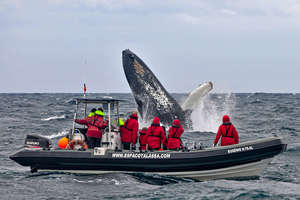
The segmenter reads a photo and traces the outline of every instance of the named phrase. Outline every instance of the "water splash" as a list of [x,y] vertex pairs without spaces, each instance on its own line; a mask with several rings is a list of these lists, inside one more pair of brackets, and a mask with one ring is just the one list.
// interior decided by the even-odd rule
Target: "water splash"
[[227,93],[229,94],[224,94],[218,95],[214,94],[210,94],[203,98],[201,101],[197,102],[197,106],[196,107],[193,111],[191,115],[191,117],[193,124],[194,131],[207,132],[217,132],[218,128],[221,123],[222,118],[224,114],[226,114],[231,115],[233,110],[235,106],[235,96],[231,93]]
[[65,136],[70,132],[67,130],[63,130],[63,131],[53,134],[54,135],[44,136],[50,139],[56,138],[64,136]]
[[150,126],[152,122],[150,118],[153,118],[153,116],[148,116],[149,114],[147,113],[150,113],[149,108],[150,102],[148,98],[146,98],[143,106],[143,115],[139,120],[140,128],[142,129],[144,127],[148,127]]

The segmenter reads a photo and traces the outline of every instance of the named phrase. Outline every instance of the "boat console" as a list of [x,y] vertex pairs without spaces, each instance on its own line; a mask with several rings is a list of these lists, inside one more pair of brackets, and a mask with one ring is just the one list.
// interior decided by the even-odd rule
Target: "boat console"
[[[102,107],[106,115],[104,119],[108,121],[108,126],[106,129],[102,130],[103,133],[101,143],[101,148],[107,150],[121,150],[122,148],[121,138],[120,133],[120,127],[118,123],[120,117],[119,108],[119,103],[125,100],[121,100],[110,98],[77,98],[76,101],[77,108],[74,117],[74,119],[81,110],[82,112],[82,107],[80,110],[80,106],[83,105],[84,109],[84,117],[86,117],[88,113],[87,114],[87,109],[93,107]],[[87,128],[85,127],[79,127],[74,123],[72,128],[70,134],[69,138],[73,138],[76,129],[78,131],[86,137]]]

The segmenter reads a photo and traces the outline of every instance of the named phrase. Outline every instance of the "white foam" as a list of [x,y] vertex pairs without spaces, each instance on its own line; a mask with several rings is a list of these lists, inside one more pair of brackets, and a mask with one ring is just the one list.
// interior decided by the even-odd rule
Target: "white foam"
[[151,121],[147,121],[142,119],[139,119],[139,129],[141,129],[145,127],[148,128],[151,124],[152,122]]
[[47,121],[59,119],[65,119],[66,117],[66,115],[63,115],[59,116],[53,116],[48,118],[40,119],[43,121]]

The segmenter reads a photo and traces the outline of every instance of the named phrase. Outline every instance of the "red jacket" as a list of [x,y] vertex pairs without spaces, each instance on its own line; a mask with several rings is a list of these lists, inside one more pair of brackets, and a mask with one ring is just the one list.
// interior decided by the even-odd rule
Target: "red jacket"
[[223,123],[219,128],[218,132],[214,141],[214,145],[216,145],[218,142],[220,137],[222,137],[221,140],[221,146],[225,146],[234,144],[238,144],[239,143],[239,139],[238,132],[237,132],[235,127],[230,122],[230,120],[228,116],[226,114],[223,118]]
[[168,141],[167,146],[168,149],[178,149],[183,147],[180,138],[184,131],[184,130],[181,125],[178,119],[174,120],[173,124],[169,129]]
[[155,117],[151,126],[148,128],[147,133],[145,137],[145,139],[147,143],[149,148],[152,149],[159,149],[161,148],[161,144],[165,144],[166,142],[166,137],[164,129],[160,125],[159,118],[157,117]]
[[146,140],[147,128],[144,128],[146,129],[142,129],[139,133],[139,135],[140,149],[142,150],[146,150],[146,146],[147,142]]
[[139,127],[138,120],[138,116],[134,114],[132,114],[129,119],[126,120],[123,127],[120,129],[121,133],[121,141],[124,142],[135,144],[136,144],[137,140],[137,135]]
[[107,125],[107,121],[105,121],[104,122],[103,117],[96,115],[94,116],[88,117],[84,119],[76,119],[75,122],[79,124],[82,124],[88,126],[87,134],[87,137],[102,138],[102,130],[100,129],[104,129]]

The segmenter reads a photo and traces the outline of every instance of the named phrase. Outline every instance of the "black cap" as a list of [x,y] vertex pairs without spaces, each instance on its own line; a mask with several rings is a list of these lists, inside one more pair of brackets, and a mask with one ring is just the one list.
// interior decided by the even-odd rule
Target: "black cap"
[[103,112],[103,108],[101,107],[100,107],[97,109]]
[[96,108],[92,108],[91,111],[91,112],[95,112],[96,110]]

